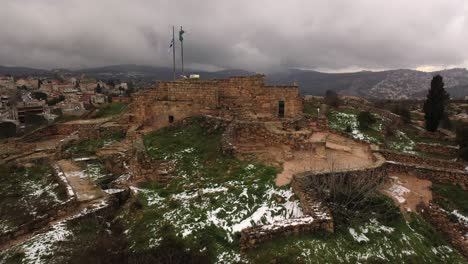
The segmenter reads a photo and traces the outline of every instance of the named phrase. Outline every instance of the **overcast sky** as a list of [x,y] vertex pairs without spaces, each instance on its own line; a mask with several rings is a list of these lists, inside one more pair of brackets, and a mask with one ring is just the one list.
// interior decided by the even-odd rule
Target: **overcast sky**
[[[0,15],[0,65],[52,68],[61,67],[75,68],[116,64],[140,64],[172,67],[172,56],[169,50],[173,24],[178,30],[181,24],[185,30],[184,53],[186,66],[208,69],[236,68],[262,72],[269,72],[284,68],[301,68],[337,72],[367,69],[374,70],[400,68],[407,68],[428,70],[450,67],[468,67],[468,0],[289,0],[285,1],[269,0],[100,0],[1,0]],[[179,44],[177,40],[177,58],[179,63]]]

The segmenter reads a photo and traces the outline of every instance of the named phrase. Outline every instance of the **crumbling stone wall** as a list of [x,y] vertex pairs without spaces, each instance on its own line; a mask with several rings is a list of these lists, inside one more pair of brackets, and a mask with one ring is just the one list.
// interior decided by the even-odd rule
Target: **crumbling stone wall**
[[398,152],[387,150],[379,150],[378,152],[382,154],[387,160],[403,163],[423,166],[434,167],[438,167],[442,169],[455,170],[461,170],[461,171],[465,170],[466,164],[459,162],[455,162],[447,160],[438,159],[422,157],[414,155]]
[[67,200],[62,203],[54,205],[48,209],[47,213],[36,218],[32,219],[25,223],[6,233],[0,235],[0,246],[5,243],[18,237],[32,232],[41,228],[45,226],[50,222],[71,212],[77,208],[78,204],[75,194],[61,171],[56,168],[52,171],[54,176],[61,187],[67,190]]
[[289,219],[277,222],[267,225],[258,226],[245,229],[241,231],[240,246],[242,251],[255,247],[259,244],[273,239],[279,236],[324,230],[328,232],[334,232],[333,219],[329,208],[325,206],[322,202],[323,197],[318,197],[314,190],[314,183],[313,178],[320,177],[326,177],[330,178],[343,176],[348,177],[358,177],[362,178],[371,177],[381,177],[384,181],[386,174],[385,159],[379,154],[375,154],[376,158],[376,162],[368,168],[345,171],[327,172],[305,172],[294,175],[291,184],[294,192],[299,198],[301,207],[305,216],[301,218]]
[[254,248],[260,244],[278,237],[279,236],[304,234],[305,233],[310,233],[322,230],[328,230],[333,223],[328,219],[317,219],[309,216],[305,217],[278,221],[272,224],[253,227],[247,228],[241,231],[240,246],[241,251],[245,251],[249,249]]
[[459,148],[460,147],[456,146],[437,144],[417,143],[414,148],[415,150],[423,152],[436,154],[447,155],[455,155],[459,152]]
[[398,115],[386,110],[378,108],[373,107],[369,105],[350,100],[346,102],[346,106],[350,106],[360,110],[361,111],[367,111],[378,114],[379,115],[383,117],[384,117],[384,121],[387,121],[385,125],[393,125],[398,126],[402,124],[403,124],[402,118]]
[[404,173],[413,174],[417,177],[422,179],[426,179],[436,183],[449,184],[457,184],[466,190],[468,186],[468,172],[460,170],[452,170],[411,164],[399,163],[400,162],[387,161],[387,168],[389,172],[396,173]]
[[258,150],[259,147],[274,146],[287,146],[294,150],[311,150],[315,147],[316,143],[306,142],[306,141],[310,136],[312,132],[309,130],[295,131],[295,129],[291,129],[287,124],[282,128],[278,128],[277,131],[273,131],[267,128],[264,122],[234,121],[227,127],[223,136],[223,151],[233,153],[241,153],[245,151],[254,150]]
[[465,258],[468,258],[468,240],[466,237],[468,230],[468,226],[464,223],[455,222],[450,220],[446,213],[444,213],[440,207],[436,205],[431,203],[429,206],[425,206],[419,209],[419,211],[426,220],[433,226],[443,234],[448,239],[452,246],[456,248]]

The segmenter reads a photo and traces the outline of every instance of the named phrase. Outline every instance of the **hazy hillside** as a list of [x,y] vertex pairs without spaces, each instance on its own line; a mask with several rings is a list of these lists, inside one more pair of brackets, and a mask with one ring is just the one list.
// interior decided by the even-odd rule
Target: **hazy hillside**
[[[462,98],[468,95],[468,71],[464,69],[451,69],[438,72],[425,72],[403,69],[375,72],[365,71],[350,73],[326,73],[293,69],[289,69],[267,75],[267,83],[272,84],[291,84],[296,81],[299,85],[302,94],[323,95],[327,89],[334,90],[342,94],[360,96],[369,98],[388,99],[424,98],[433,76],[438,73],[443,76],[446,88],[453,98]],[[93,68],[88,68],[77,70],[61,70],[62,73],[77,74],[83,73],[99,79],[118,79],[124,81],[137,80],[149,85],[156,80],[171,80],[173,76],[172,68],[135,65],[116,65]],[[186,74],[194,73],[199,74],[202,79],[226,78],[230,76],[251,75],[256,73],[242,70],[227,70],[210,72],[194,69],[187,69]],[[53,74],[53,71],[19,67],[0,67],[0,74],[12,74],[18,76],[37,74],[42,75]],[[180,71],[175,75],[180,76]]]
[[430,86],[430,82],[433,76],[439,73],[444,77],[445,87],[452,96],[459,98],[468,95],[468,71],[465,69],[453,69],[436,72],[423,72],[419,71],[402,69],[377,72],[366,71],[351,73],[325,73],[310,71],[292,70],[275,74],[269,76],[269,80],[273,83],[290,83],[293,81],[298,81],[302,94],[322,95],[329,89],[340,92],[341,94],[362,96],[370,98],[389,99],[423,98]]
[[0,64],[0,75],[5,75],[22,76],[35,75],[39,75],[50,74],[50,71],[39,69],[24,67],[13,67],[1,66]]

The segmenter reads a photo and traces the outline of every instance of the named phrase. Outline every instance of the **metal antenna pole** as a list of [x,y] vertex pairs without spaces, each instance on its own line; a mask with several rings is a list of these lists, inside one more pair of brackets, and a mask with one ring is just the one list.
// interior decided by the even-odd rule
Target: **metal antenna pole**
[[176,74],[175,61],[175,34],[174,25],[173,27],[173,37],[172,42],[173,40],[173,47],[172,45],[173,51],[173,79],[175,82],[176,78]]
[[[182,75],[184,75],[184,58],[183,53],[184,55],[183,50],[183,41],[181,41],[181,54],[182,70]],[[182,25],[180,30],[181,30],[182,33]]]

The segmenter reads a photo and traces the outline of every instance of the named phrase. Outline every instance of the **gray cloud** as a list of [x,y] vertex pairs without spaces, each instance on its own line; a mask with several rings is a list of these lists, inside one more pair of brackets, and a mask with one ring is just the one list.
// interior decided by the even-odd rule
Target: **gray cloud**
[[173,25],[183,25],[186,32],[184,47],[185,60],[188,66],[212,68],[241,68],[260,72],[292,67],[336,71],[351,69],[372,69],[468,66],[468,2],[464,0],[340,0],[325,0],[321,1],[301,0],[278,1],[266,0],[203,0],[134,0],[130,1],[106,0],[3,0],[0,12],[0,65],[16,65],[51,68],[58,67],[81,67],[131,63],[164,66],[170,66],[172,57],[168,49]]

